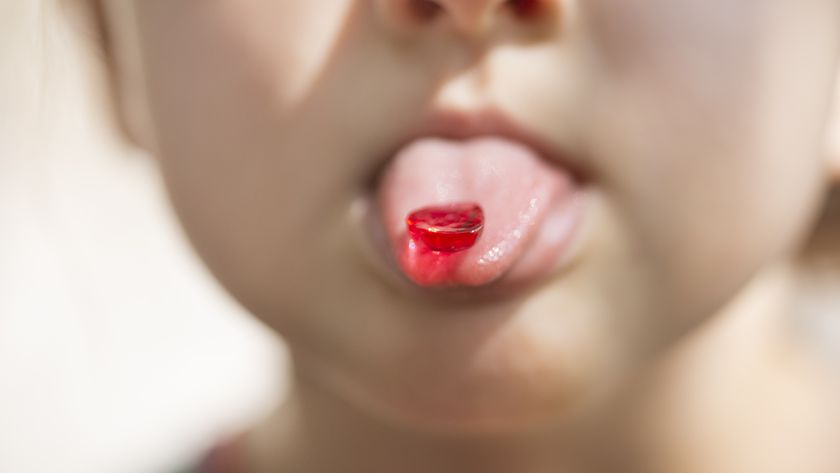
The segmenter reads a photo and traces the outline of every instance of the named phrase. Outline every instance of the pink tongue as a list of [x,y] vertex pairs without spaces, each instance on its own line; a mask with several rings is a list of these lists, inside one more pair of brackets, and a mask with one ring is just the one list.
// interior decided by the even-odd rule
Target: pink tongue
[[[500,138],[481,138],[465,142],[429,138],[415,141],[400,150],[385,172],[379,192],[379,201],[386,230],[397,260],[405,274],[417,284],[428,286],[487,284],[504,275],[520,257],[549,211],[569,190],[571,183],[570,176],[548,165],[527,146]],[[457,253],[437,253],[410,239],[406,226],[406,216],[418,208],[457,202],[476,202],[483,208],[485,217],[484,231],[473,248]]]

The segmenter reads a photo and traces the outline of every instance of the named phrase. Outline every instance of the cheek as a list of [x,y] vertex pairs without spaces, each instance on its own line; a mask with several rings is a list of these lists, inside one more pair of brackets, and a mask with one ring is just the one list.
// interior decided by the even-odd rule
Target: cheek
[[249,299],[249,305],[261,304],[256,294],[272,294],[279,288],[295,289],[295,267],[305,262],[305,249],[317,246],[311,238],[316,221],[307,213],[324,206],[336,184],[327,180],[332,174],[323,170],[331,164],[316,152],[306,153],[315,137],[300,130],[305,126],[296,124],[296,108],[327,58],[328,48],[341,31],[340,24],[351,2],[343,0],[311,2],[276,2],[252,0],[222,0],[210,2],[181,0],[142,0],[136,6],[144,55],[146,83],[161,166],[173,203],[191,239],[215,273],[238,296]]
[[[791,253],[815,209],[822,178],[817,148],[825,108],[821,101],[828,97],[830,71],[819,69],[833,60],[825,36],[804,34],[797,25],[808,24],[820,31],[833,31],[828,23],[777,22],[778,17],[792,19],[799,9],[780,1],[642,1],[594,0],[583,7],[592,36],[601,48],[596,63],[599,71],[588,142],[606,188],[625,221],[636,251],[645,256],[673,313],[692,318],[711,311],[730,296],[765,263]],[[794,50],[810,59],[799,71],[787,68]],[[800,74],[801,70],[817,71],[813,74]]]
[[245,76],[270,88],[272,93],[269,97],[279,105],[290,107],[305,96],[306,90],[318,75],[342,29],[342,24],[350,13],[352,0],[320,0],[317,5],[313,2],[275,2],[260,0],[220,0],[209,2],[186,0],[145,0],[136,2],[135,8],[146,48],[146,63],[165,64],[172,75],[189,79],[191,87],[201,87],[203,82],[219,77],[228,79],[228,85],[237,84],[230,76]]

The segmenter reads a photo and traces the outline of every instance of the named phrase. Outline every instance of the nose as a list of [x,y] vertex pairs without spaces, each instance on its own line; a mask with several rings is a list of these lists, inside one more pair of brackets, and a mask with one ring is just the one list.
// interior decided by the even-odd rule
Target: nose
[[472,37],[481,36],[512,19],[519,23],[544,24],[546,19],[557,13],[557,0],[377,0],[379,10],[385,20],[390,26],[403,30],[410,30],[440,22],[448,22],[463,34]]

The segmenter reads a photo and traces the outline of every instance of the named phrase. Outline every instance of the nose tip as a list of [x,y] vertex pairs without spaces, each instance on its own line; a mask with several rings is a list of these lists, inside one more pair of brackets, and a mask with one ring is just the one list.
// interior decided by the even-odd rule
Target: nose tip
[[536,22],[552,12],[551,3],[557,0],[378,0],[380,8],[387,20],[398,27],[414,27],[432,22],[439,19],[444,19],[450,22],[460,31],[471,36],[480,35],[499,23],[502,17],[511,16],[523,22]]

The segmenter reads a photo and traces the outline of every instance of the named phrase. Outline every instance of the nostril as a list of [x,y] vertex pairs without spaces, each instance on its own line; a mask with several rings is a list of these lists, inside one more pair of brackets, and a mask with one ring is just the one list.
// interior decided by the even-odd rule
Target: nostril
[[436,0],[410,0],[408,1],[411,16],[419,20],[430,20],[437,16],[442,11],[442,7]]
[[507,4],[513,11],[516,15],[522,18],[532,18],[542,13],[545,7],[545,2],[542,0],[507,0]]
[[513,18],[529,25],[548,24],[547,20],[557,17],[559,0],[376,0],[379,12],[387,25],[402,33],[417,32],[418,27],[428,26],[447,17],[449,21],[459,29],[472,35],[478,32],[483,33],[487,29],[503,23],[502,17]]

